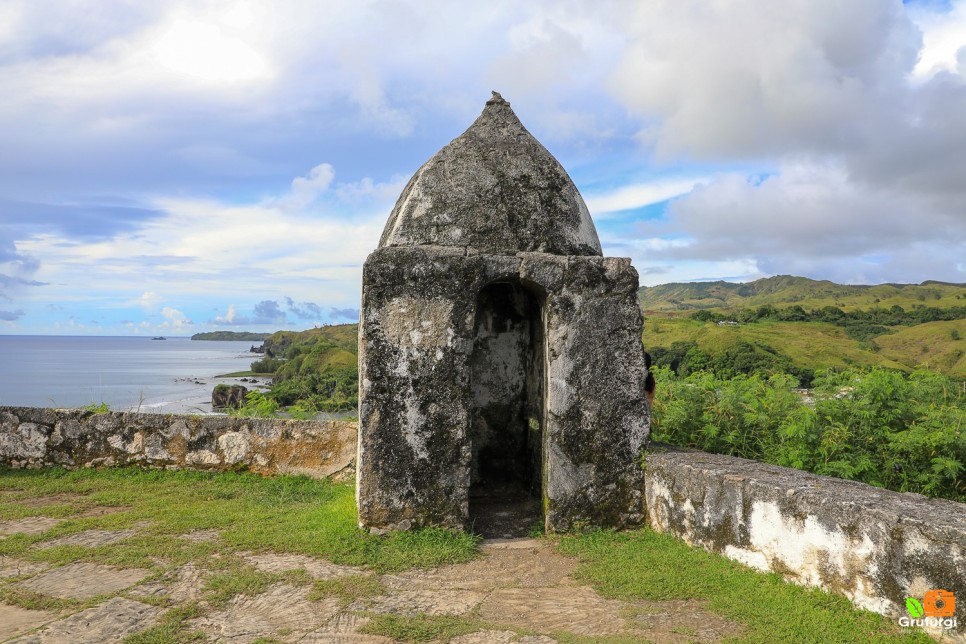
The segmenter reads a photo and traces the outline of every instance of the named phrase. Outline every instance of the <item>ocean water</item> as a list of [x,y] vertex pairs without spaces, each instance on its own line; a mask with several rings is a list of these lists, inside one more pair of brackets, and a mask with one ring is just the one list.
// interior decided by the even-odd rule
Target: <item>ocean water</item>
[[210,393],[218,382],[236,382],[232,380],[215,380],[216,375],[248,370],[251,362],[261,357],[249,352],[252,342],[193,341],[187,338],[171,338],[162,342],[143,337],[4,336],[0,334],[0,405],[70,408],[105,402],[113,410],[138,410],[148,412],[210,412]]

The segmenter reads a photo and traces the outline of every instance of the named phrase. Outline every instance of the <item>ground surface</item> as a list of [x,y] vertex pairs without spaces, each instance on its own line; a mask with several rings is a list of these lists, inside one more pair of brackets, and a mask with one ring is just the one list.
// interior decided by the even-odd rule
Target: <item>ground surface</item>
[[[0,641],[75,644],[124,641],[133,644],[181,642],[389,642],[393,641],[577,643],[626,642],[929,641],[920,635],[903,632],[885,617],[854,610],[845,599],[785,584],[778,575],[761,575],[727,560],[650,531],[594,532],[552,538],[487,538],[478,549],[474,537],[437,530],[374,536],[358,531],[351,485],[325,483],[304,478],[121,469],[73,471],[0,471]],[[533,528],[525,513],[519,525],[502,517],[488,525],[498,535],[518,526]]]
[[[379,616],[411,617],[448,618],[463,634],[452,637],[452,642],[549,642],[599,636],[626,636],[631,641],[711,641],[740,632],[740,627],[704,610],[694,601],[630,602],[602,598],[595,590],[571,577],[578,561],[557,553],[549,539],[489,539],[482,544],[483,557],[470,562],[376,576],[361,568],[334,564],[318,557],[270,552],[239,553],[249,567],[268,573],[294,573],[299,585],[280,580],[255,594],[237,594],[226,602],[206,601],[210,578],[217,573],[189,563],[160,574],[141,568],[125,568],[81,561],[55,565],[9,556],[0,557],[0,584],[7,597],[38,608],[25,608],[14,603],[0,603],[0,641],[74,644],[116,641],[148,630],[148,641],[169,641],[157,630],[167,613],[188,605],[193,615],[171,639],[202,633],[210,641],[243,643],[265,638],[286,642],[389,642],[391,638],[359,631]],[[66,548],[98,548],[134,538],[148,525],[122,530],[93,529],[33,543],[31,549]],[[76,517],[34,517],[0,520],[0,540],[23,535],[39,536]],[[362,592],[319,594],[305,578],[315,581],[369,580],[369,589]],[[188,531],[179,537],[190,542],[219,543],[218,530]],[[70,502],[69,494],[49,498],[17,499],[16,504],[35,505]],[[124,508],[86,508],[84,517],[109,514]],[[700,629],[681,629],[682,623],[701,623]]]

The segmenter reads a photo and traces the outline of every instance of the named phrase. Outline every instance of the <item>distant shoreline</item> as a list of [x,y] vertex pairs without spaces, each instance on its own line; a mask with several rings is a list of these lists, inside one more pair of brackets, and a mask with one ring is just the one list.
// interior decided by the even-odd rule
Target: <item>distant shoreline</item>
[[267,333],[244,332],[224,331],[215,331],[213,332],[204,332],[195,334],[190,337],[191,340],[212,341],[232,341],[259,342],[263,341],[273,334]]

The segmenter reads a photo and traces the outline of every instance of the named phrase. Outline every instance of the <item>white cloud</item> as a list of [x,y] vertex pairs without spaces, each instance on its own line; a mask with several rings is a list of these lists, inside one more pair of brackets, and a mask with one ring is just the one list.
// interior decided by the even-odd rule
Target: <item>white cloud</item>
[[157,306],[163,301],[163,297],[152,291],[145,291],[139,297],[129,301],[124,304],[126,306],[137,306],[150,313],[156,310]]
[[[735,174],[723,175],[670,204],[664,234],[687,237],[690,243],[650,248],[650,256],[666,261],[752,261],[765,273],[790,273],[834,277],[854,283],[861,280],[882,281],[877,274],[901,281],[919,281],[927,279],[951,279],[962,248],[966,246],[966,220],[957,213],[934,208],[904,191],[855,185],[841,166],[789,165],[763,180]],[[917,269],[911,261],[910,248],[929,249]]]
[[229,324],[234,324],[238,316],[235,307],[234,303],[229,304],[226,314],[223,316],[216,316],[215,321],[219,323]]
[[876,0],[790,0],[781,3],[749,2],[708,3],[701,0],[655,0],[637,5],[635,15],[625,23],[632,40],[610,82],[611,92],[631,109],[652,122],[646,136],[662,156],[693,156],[715,159],[806,151],[825,151],[849,144],[850,133],[860,119],[889,120],[896,110],[890,103],[917,59],[918,35],[898,4]]
[[966,2],[960,0],[952,3],[949,11],[937,10],[927,7],[913,6],[909,8],[910,17],[922,32],[923,46],[913,73],[917,80],[923,80],[945,71],[961,75],[966,74],[962,64],[963,51],[966,46]]
[[322,163],[312,168],[305,177],[297,177],[292,180],[290,195],[282,201],[283,207],[288,208],[303,208],[312,202],[322,193],[328,189],[335,177],[335,172],[333,166],[327,163]]
[[192,326],[193,322],[185,314],[179,310],[168,306],[162,308],[162,316],[165,321],[162,325],[177,331],[180,331]]
[[591,193],[585,196],[585,200],[590,211],[595,220],[601,220],[614,213],[640,208],[659,203],[689,192],[696,186],[708,180],[701,178],[669,178],[640,183],[625,185],[609,191]]

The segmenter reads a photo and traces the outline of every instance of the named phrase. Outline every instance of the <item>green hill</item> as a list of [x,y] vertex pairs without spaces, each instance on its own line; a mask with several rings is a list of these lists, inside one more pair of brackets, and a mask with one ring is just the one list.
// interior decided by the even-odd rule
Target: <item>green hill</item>
[[271,334],[265,333],[246,332],[224,331],[217,331],[213,332],[207,332],[197,333],[191,336],[191,340],[218,341],[261,341],[267,338]]
[[639,300],[644,311],[683,311],[699,309],[734,309],[767,305],[786,305],[797,304],[806,308],[820,308],[826,306],[835,306],[846,311],[876,307],[887,308],[897,305],[907,309],[918,304],[942,308],[966,304],[966,284],[953,284],[928,280],[922,284],[842,285],[827,281],[817,281],[802,277],[782,275],[746,283],[712,282],[675,283],[640,288]]
[[807,384],[815,370],[830,368],[881,366],[909,371],[926,367],[955,378],[966,378],[966,285],[930,281],[918,285],[890,284],[871,286],[851,286],[790,276],[779,276],[742,284],[719,282],[677,283],[641,288],[639,296],[645,315],[644,343],[659,364],[671,367],[682,373],[710,367],[727,375],[737,371],[790,371]]
[[357,342],[358,324],[347,324],[310,329],[302,332],[283,331],[276,332],[264,340],[265,358],[252,363],[252,372],[274,374],[270,397],[280,405],[298,405],[308,410],[336,411],[356,408],[358,397]]

